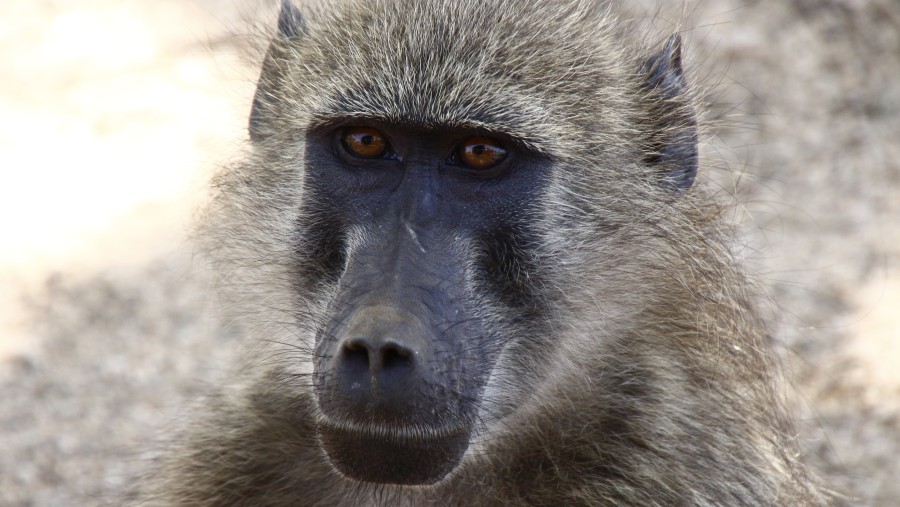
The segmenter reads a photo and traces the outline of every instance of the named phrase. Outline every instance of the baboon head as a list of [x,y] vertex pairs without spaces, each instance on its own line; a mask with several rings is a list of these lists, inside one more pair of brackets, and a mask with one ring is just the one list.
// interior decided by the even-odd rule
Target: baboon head
[[[256,216],[253,245],[265,253],[257,258],[285,264],[276,279],[290,289],[291,334],[281,340],[302,353],[280,357],[287,372],[302,372],[315,407],[319,440],[332,465],[346,477],[363,482],[413,485],[437,483],[457,468],[469,448],[554,378],[553,361],[564,347],[559,315],[578,315],[573,301],[591,297],[609,308],[628,307],[628,297],[602,292],[616,286],[616,273],[639,270],[641,252],[622,249],[629,237],[660,235],[659,208],[684,198],[697,170],[697,134],[682,70],[679,38],[674,36],[654,51],[635,50],[601,7],[550,2],[377,0],[346,0],[327,13],[305,17],[285,0],[257,89],[250,120],[254,170],[246,184],[242,213]],[[611,308],[605,318],[613,330],[618,313]]]

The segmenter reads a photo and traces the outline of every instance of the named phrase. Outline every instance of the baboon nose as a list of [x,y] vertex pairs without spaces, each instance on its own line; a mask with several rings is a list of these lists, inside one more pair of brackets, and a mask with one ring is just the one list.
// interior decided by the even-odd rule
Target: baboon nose
[[345,387],[352,391],[374,387],[389,391],[395,388],[405,380],[414,369],[416,353],[413,349],[395,339],[382,339],[370,337],[355,337],[346,340],[340,348],[337,367],[338,375]]

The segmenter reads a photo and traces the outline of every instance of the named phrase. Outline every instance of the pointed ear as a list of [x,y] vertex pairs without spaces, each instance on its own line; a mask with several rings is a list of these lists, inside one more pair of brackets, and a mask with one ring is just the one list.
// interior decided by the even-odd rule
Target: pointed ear
[[281,5],[281,9],[279,14],[278,25],[279,34],[284,37],[288,38],[299,37],[305,30],[305,23],[302,14],[297,7],[292,4],[290,0],[282,0]]
[[659,168],[664,184],[680,191],[688,189],[693,183],[697,173],[698,163],[698,133],[695,113],[692,107],[689,92],[682,65],[681,50],[682,43],[680,35],[676,34],[668,39],[663,48],[644,63],[641,70],[645,80],[644,87],[650,96],[651,135],[646,162]]
[[[266,105],[271,102],[272,82],[273,75],[271,61],[272,46],[268,51],[254,97],[248,125],[251,141],[257,141],[265,137],[263,124],[266,114]],[[278,21],[278,31],[275,38],[284,40],[301,37],[306,31],[305,22],[301,13],[289,0],[282,0]]]

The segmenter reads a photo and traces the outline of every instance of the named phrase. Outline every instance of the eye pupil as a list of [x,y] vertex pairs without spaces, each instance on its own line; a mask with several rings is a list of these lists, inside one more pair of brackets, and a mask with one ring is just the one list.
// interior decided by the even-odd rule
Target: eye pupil
[[342,131],[341,138],[341,142],[345,151],[357,158],[371,159],[382,158],[386,156],[389,152],[389,144],[385,135],[379,130],[369,127],[349,127]]
[[475,136],[464,140],[457,150],[458,161],[471,169],[480,170],[489,169],[501,163],[507,157],[507,150],[501,146],[499,142],[492,138],[480,136]]

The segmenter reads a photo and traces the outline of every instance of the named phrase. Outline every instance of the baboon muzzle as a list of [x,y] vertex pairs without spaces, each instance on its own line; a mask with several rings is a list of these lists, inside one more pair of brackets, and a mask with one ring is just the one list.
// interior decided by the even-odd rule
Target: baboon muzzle
[[[462,375],[469,370],[478,347],[472,323],[462,306],[463,278],[460,259],[434,252],[425,264],[424,253],[397,252],[398,245],[391,243],[388,252],[370,245],[365,254],[352,255],[342,278],[331,325],[318,338],[315,378],[320,415],[318,429],[321,444],[335,468],[350,479],[366,482],[413,485],[439,482],[458,465],[467,448],[476,409],[475,399],[483,386],[485,374]],[[406,261],[401,265],[393,260],[400,256]]]
[[[324,399],[326,406],[333,400],[340,403],[345,414],[338,414],[339,417],[366,415],[361,422],[376,423],[380,426],[401,427],[407,423],[412,411],[429,401],[426,388],[440,382],[438,373],[433,368],[435,361],[432,331],[415,315],[392,305],[374,304],[353,312],[338,332],[333,357],[326,363],[331,378],[326,380],[330,395]],[[416,422],[436,424],[440,421],[423,421],[419,415]]]

